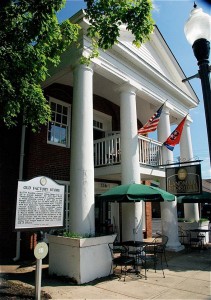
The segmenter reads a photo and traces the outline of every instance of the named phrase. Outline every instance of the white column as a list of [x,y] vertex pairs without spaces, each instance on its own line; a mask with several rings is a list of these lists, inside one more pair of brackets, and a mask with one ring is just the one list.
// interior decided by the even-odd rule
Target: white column
[[70,177],[70,231],[83,234],[94,234],[95,230],[94,225],[94,173],[93,150],[93,71],[91,68],[84,65],[77,65],[73,72],[74,77],[73,100],[72,113],[71,148]]
[[[140,172],[139,167],[138,146],[137,123],[136,96],[135,89],[131,86],[126,84],[120,88],[120,116],[121,138],[121,157],[122,179],[122,184],[140,183]],[[143,239],[142,226],[142,210],[143,202],[126,204],[124,203],[122,206],[122,224],[123,240],[129,240],[134,239],[141,240]]]
[[[192,159],[193,157],[193,153],[191,136],[190,127],[190,122],[187,118],[186,121],[184,125],[182,134],[180,142],[180,157],[181,161],[187,161]],[[190,219],[198,221],[199,219],[199,210],[198,203],[184,203],[184,215],[186,219]]]
[[[163,234],[168,236],[168,242],[167,247],[173,251],[179,251],[183,248],[180,243],[178,237],[178,233],[177,210],[177,202],[175,201],[170,202],[166,201],[162,202],[161,203],[161,214],[162,230]],[[170,123],[169,113],[169,109],[166,107],[164,107],[161,116],[158,127],[158,141],[163,142],[167,139],[171,132]],[[162,153],[163,159],[163,163],[169,163],[173,161],[173,152],[169,150],[164,146],[163,145]],[[161,188],[166,189],[166,183],[164,179],[162,179],[161,182]]]

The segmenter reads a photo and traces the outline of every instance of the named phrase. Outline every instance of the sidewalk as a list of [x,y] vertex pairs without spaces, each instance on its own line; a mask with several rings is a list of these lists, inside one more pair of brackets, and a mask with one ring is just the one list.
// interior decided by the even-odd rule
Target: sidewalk
[[[76,285],[63,278],[50,278],[48,275],[48,265],[43,263],[42,282],[42,290],[51,296],[52,299],[141,299],[172,299],[176,300],[183,299],[187,299],[196,300],[194,299],[206,300],[211,299],[211,244],[207,250],[193,250],[188,252],[172,253],[168,253],[168,267],[165,268],[165,279],[162,275],[162,271],[158,269],[156,274],[152,268],[147,272],[148,276],[147,280],[138,278],[134,275],[131,277],[127,276],[125,282],[113,276],[105,279],[100,279],[90,283],[82,285]],[[34,287],[35,283],[35,271],[36,267],[35,262],[28,264],[2,264],[0,267],[0,279],[3,283],[4,278],[8,282],[23,284],[28,287]],[[4,298],[0,295],[0,299],[18,299],[16,298]]]

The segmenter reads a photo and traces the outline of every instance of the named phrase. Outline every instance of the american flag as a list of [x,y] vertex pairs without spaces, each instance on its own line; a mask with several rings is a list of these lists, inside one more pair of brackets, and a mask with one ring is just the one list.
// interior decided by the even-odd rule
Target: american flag
[[156,130],[160,119],[160,117],[164,104],[162,104],[160,108],[157,111],[148,121],[143,127],[138,130],[138,134],[142,134],[140,135],[146,134],[150,132],[152,132]]

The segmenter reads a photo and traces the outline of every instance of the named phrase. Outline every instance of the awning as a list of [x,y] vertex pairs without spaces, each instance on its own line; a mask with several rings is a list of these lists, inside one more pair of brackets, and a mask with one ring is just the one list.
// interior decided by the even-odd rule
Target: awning
[[205,192],[205,191],[200,194],[189,195],[181,196],[177,197],[177,202],[180,203],[211,203],[211,193]]
[[142,201],[149,202],[153,202],[174,201],[175,199],[175,195],[169,193],[162,189],[155,187],[141,184],[137,184],[133,183],[133,184],[124,185],[120,185],[111,189],[107,191],[98,197],[109,202],[129,203]]

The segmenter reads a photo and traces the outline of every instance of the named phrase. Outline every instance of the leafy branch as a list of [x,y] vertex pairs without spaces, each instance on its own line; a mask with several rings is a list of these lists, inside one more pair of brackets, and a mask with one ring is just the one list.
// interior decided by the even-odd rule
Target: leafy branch
[[[24,114],[24,120],[26,125],[30,126],[33,131],[38,130],[41,125],[46,125],[51,118],[51,111],[48,103],[44,96],[41,83],[47,79],[49,66],[57,66],[60,62],[62,53],[68,49],[72,43],[77,42],[80,25],[74,24],[67,20],[59,24],[56,14],[65,4],[66,0],[41,0],[37,1],[19,0],[2,0],[0,7],[0,24],[4,24],[0,28],[0,59],[1,63],[0,78],[0,122],[5,124],[9,127],[16,126]],[[118,40],[120,33],[120,25],[126,25],[126,29],[131,31],[134,36],[134,44],[138,46],[149,38],[150,34],[153,30],[153,21],[151,15],[152,4],[150,0],[86,0],[87,4],[86,15],[90,23],[88,34],[92,41],[90,56],[81,58],[81,63],[89,65],[91,60],[99,55],[99,48],[106,50],[112,47]]]

